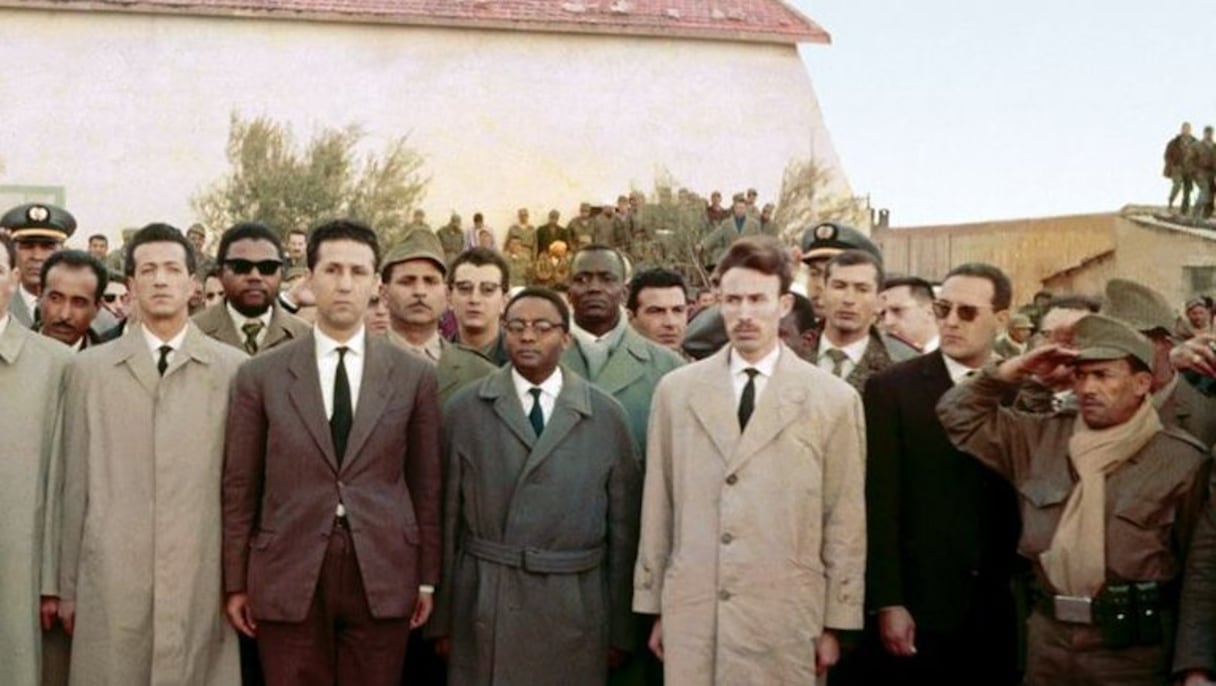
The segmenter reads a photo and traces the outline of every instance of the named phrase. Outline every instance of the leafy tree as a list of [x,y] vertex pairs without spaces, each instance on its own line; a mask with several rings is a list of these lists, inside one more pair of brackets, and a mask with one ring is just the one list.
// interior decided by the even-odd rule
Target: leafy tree
[[386,245],[402,237],[413,208],[423,199],[429,178],[422,175],[423,158],[403,136],[391,140],[379,155],[368,154],[360,159],[355,150],[365,134],[360,126],[352,124],[340,129],[327,128],[316,134],[301,150],[288,126],[263,117],[247,120],[233,112],[226,152],[232,170],[190,199],[192,207],[209,231],[218,232],[239,221],[263,221],[285,235],[292,228],[307,228],[322,220],[342,216],[362,220],[377,230]]
[[782,236],[797,244],[804,229],[824,221],[834,221],[861,228],[869,225],[868,209],[860,198],[830,193],[828,189],[833,179],[831,170],[822,167],[813,159],[789,161],[783,174],[782,186],[774,214],[774,219]]

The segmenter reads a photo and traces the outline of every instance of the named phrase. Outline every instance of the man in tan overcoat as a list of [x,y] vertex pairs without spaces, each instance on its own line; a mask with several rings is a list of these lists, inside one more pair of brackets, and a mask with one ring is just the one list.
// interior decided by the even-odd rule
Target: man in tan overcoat
[[66,371],[62,430],[64,474],[61,515],[60,615],[73,640],[70,683],[93,686],[140,684],[223,686],[240,682],[236,633],[224,622],[221,578],[220,482],[229,386],[246,354],[206,336],[188,320],[188,302],[193,290],[194,253],[177,228],[153,223],[137,232],[127,247],[126,274],[141,314],[141,323],[115,342],[86,350],[74,358]]
[[[17,684],[38,684],[40,680],[40,620],[49,630],[57,604],[56,551],[53,547],[55,518],[45,516],[55,511],[56,475],[52,467],[52,432],[61,397],[60,378],[70,354],[69,348],[22,325],[9,314],[8,306],[20,283],[15,247],[9,237],[0,235],[0,394],[8,398],[0,417],[0,498],[6,512],[0,527],[0,601],[4,609],[0,616],[0,663],[3,667],[3,682]],[[40,619],[40,594],[43,611]]]
[[802,360],[779,341],[779,322],[792,306],[790,266],[783,247],[770,237],[749,237],[733,243],[718,264],[721,308],[730,344],[711,357],[669,373],[659,382],[652,407],[643,498],[641,537],[634,581],[634,611],[658,615],[649,647],[664,660],[666,682],[673,684],[810,684],[839,658],[835,630],[861,628],[865,562],[864,421],[860,397],[844,382]]

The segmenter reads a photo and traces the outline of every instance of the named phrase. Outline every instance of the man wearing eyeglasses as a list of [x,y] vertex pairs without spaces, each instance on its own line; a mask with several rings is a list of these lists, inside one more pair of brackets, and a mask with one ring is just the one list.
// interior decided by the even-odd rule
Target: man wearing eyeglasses
[[267,225],[255,222],[237,223],[222,235],[218,250],[219,277],[224,289],[224,300],[195,315],[194,321],[206,335],[254,355],[305,335],[311,329],[307,323],[282,309],[277,302],[282,275],[283,257],[281,242],[277,233]]
[[443,423],[446,453],[443,581],[439,584],[435,613],[427,632],[440,638],[438,649],[449,656],[449,684],[519,683],[533,686],[604,685],[610,667],[636,646],[630,607],[642,477],[624,412],[612,398],[560,364],[563,349],[570,344],[570,313],[558,294],[543,288],[526,288],[510,300],[503,320],[510,364],[457,393],[445,410]]
[[951,444],[933,408],[944,393],[994,359],[992,345],[1008,317],[1012,294],[1009,278],[992,265],[974,263],[958,266],[949,273],[933,306],[940,334],[940,349],[894,366],[871,377],[864,389],[867,443],[866,493],[869,559],[867,565],[866,600],[871,622],[862,650],[870,652],[864,684],[886,680],[913,683],[1010,685],[1016,683],[1016,622],[1010,585],[1018,530],[1016,502],[1010,485]]
[[502,255],[491,249],[478,247],[467,250],[459,255],[453,263],[448,274],[449,298],[457,323],[457,335],[454,341],[475,352],[496,366],[500,366],[508,362],[500,329],[500,320],[509,287],[510,268]]

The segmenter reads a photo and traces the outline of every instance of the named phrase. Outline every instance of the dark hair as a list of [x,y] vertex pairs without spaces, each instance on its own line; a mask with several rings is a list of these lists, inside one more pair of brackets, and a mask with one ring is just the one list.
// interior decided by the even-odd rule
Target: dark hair
[[17,255],[14,243],[8,234],[0,232],[0,243],[8,257],[8,268],[11,270],[17,270]]
[[96,277],[96,284],[94,296],[94,304],[100,302],[105,290],[108,280],[108,274],[106,268],[97,258],[82,250],[60,250],[50,255],[43,263],[40,273],[40,288],[45,292],[49,273],[54,267],[62,265],[71,269],[90,269]]
[[1132,373],[1152,373],[1152,368],[1143,361],[1137,357],[1130,355],[1125,358],[1130,366]]
[[134,275],[136,266],[134,256],[136,248],[144,244],[160,242],[169,242],[177,244],[182,247],[185,253],[185,264],[189,275],[194,276],[197,268],[194,248],[180,230],[166,223],[151,223],[138,230],[127,244],[124,263],[124,276],[129,277]]
[[926,303],[931,302],[934,298],[934,294],[932,284],[928,281],[922,278],[914,276],[905,276],[901,275],[886,278],[880,290],[884,291],[899,287],[907,287],[912,298],[922,303]]
[[788,293],[792,282],[792,277],[787,250],[777,239],[767,236],[748,236],[735,241],[717,263],[715,275],[719,280],[729,270],[736,267],[752,269],[767,275],[777,276],[779,280],[779,294]]
[[808,298],[798,293],[793,293],[793,304],[790,311],[787,315],[795,325],[800,334],[815,328],[817,321],[812,304]]
[[213,277],[219,279],[221,278],[222,267],[218,264],[207,271],[203,278],[205,284],[206,279]]
[[570,312],[568,307],[561,297],[554,291],[548,288],[536,286],[530,286],[524,288],[510,298],[504,310],[504,320],[511,307],[518,301],[525,298],[535,298],[547,300],[555,306],[559,314],[563,331],[570,332]]
[[510,268],[504,257],[496,251],[488,248],[474,247],[461,252],[453,261],[447,273],[447,282],[450,287],[454,282],[457,268],[465,263],[476,267],[492,265],[498,268],[501,274],[501,287],[504,293],[509,290]]
[[316,265],[320,246],[325,242],[345,240],[366,244],[373,251],[373,271],[378,271],[380,259],[380,247],[376,233],[366,224],[351,219],[335,219],[316,226],[310,233],[306,253],[306,262],[309,269],[314,269]]
[[680,288],[686,300],[688,295],[688,289],[682,276],[677,272],[661,267],[657,267],[637,272],[629,283],[626,306],[627,310],[636,314],[638,303],[638,293],[648,288],[663,289],[676,287]]
[[874,255],[865,251],[854,249],[847,249],[831,257],[825,266],[825,279],[830,278],[833,267],[846,267],[866,265],[872,266],[875,271],[875,288],[879,289],[884,282],[884,273],[881,261]]
[[992,306],[995,312],[1006,311],[1012,303],[1012,285],[1008,276],[1000,269],[990,264],[974,262],[960,265],[950,270],[947,274],[943,282],[954,276],[964,276],[988,280],[993,286]]
[[593,243],[581,247],[574,252],[570,262],[572,276],[574,272],[573,266],[579,255],[588,252],[598,251],[611,253],[615,258],[621,269],[620,275],[622,279],[626,278],[629,272],[629,267],[623,255],[619,251],[612,247],[604,244]]
[[472,218],[475,223],[478,222],[484,221],[484,215],[480,212],[475,212]]
[[95,240],[100,240],[104,241],[108,244],[108,238],[105,234],[97,233],[89,236],[88,240],[90,243]]
[[216,256],[216,262],[222,266],[227,259],[227,255],[232,243],[242,240],[262,240],[271,243],[275,248],[281,262],[284,258],[282,244],[278,233],[266,224],[259,222],[240,222],[227,229],[221,237]]
[[288,236],[295,235],[299,235],[304,236],[306,239],[309,233],[305,230],[297,227],[298,228],[293,228],[288,231]]
[[1056,309],[1082,310],[1092,313],[1098,313],[1101,308],[1101,301],[1094,297],[1078,294],[1065,294],[1052,297],[1047,306],[1047,310]]

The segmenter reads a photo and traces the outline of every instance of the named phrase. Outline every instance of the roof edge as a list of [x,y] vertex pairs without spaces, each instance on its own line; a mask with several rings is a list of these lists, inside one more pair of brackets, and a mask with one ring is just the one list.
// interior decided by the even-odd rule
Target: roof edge
[[517,31],[523,30],[542,33],[665,38],[794,46],[805,43],[816,44],[830,44],[831,36],[817,24],[791,8],[810,28],[808,32],[785,34],[762,31],[706,29],[682,27],[663,28],[610,23],[591,24],[576,22],[553,22],[468,19],[453,17],[425,17],[387,13],[266,11],[226,7],[171,6],[142,3],[138,0],[0,0],[0,9],[67,12],[101,12],[119,14],[132,14],[319,22],[334,22],[354,24],[389,25],[429,28]]

